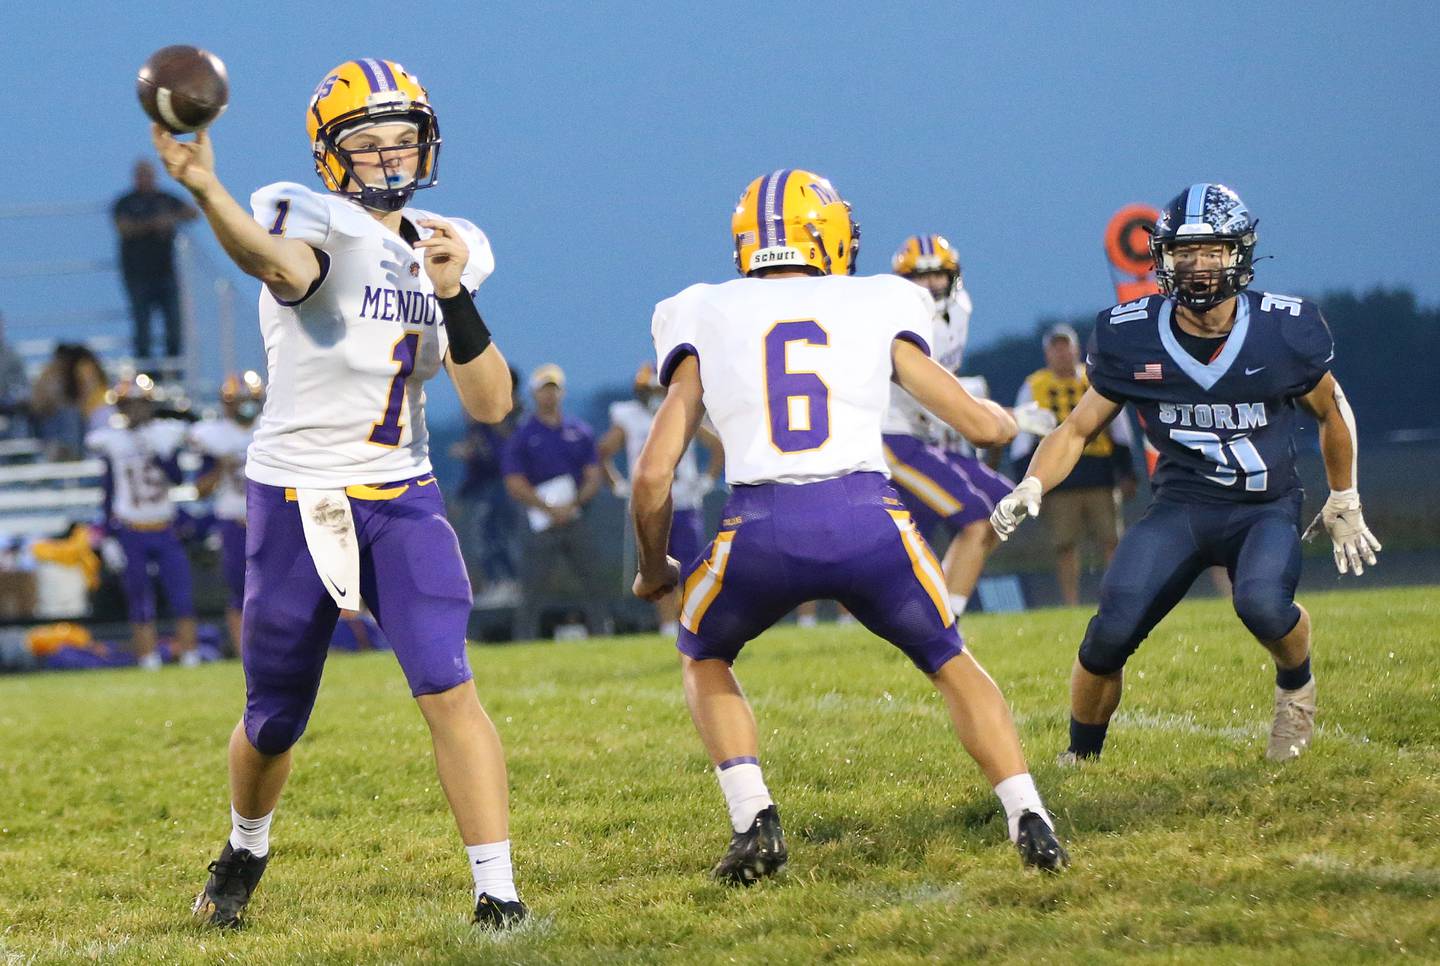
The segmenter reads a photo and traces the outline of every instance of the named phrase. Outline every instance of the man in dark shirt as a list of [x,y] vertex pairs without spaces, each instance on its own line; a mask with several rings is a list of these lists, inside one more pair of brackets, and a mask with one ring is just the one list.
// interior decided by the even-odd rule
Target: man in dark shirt
[[608,634],[610,622],[593,562],[594,555],[581,511],[600,490],[602,479],[594,433],[584,421],[562,415],[565,375],[558,365],[546,364],[532,372],[530,383],[536,412],[523,421],[506,442],[501,464],[508,492],[526,511],[530,532],[522,565],[522,598],[516,614],[514,635],[517,640],[534,639],[538,634],[540,613],[548,583],[559,567],[567,567],[580,583],[584,609],[591,634]]
[[197,211],[179,198],[156,188],[154,168],[147,160],[135,164],[133,190],[117,199],[112,208],[112,214],[120,241],[120,261],[122,276],[130,303],[134,327],[133,350],[139,359],[151,359],[150,317],[157,308],[164,319],[166,356],[173,358],[181,354],[181,331],[178,292],[174,262],[174,239],[179,225],[197,217]]

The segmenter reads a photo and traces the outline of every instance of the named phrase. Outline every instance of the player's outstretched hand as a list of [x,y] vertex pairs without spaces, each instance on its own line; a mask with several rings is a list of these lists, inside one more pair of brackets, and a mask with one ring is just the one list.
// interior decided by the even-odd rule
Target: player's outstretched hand
[[652,602],[658,602],[676,589],[680,580],[680,566],[676,559],[667,555],[663,571],[658,575],[648,575],[643,572],[637,574],[632,586],[633,593],[639,598]]
[[1000,500],[990,518],[991,525],[1002,541],[1007,539],[1018,527],[1021,522],[1028,517],[1038,516],[1043,492],[1042,484],[1038,478],[1029,475],[1008,494]]
[[449,298],[459,293],[461,276],[468,259],[468,247],[454,227],[447,222],[437,219],[420,219],[417,224],[432,231],[430,236],[417,242],[413,248],[425,250],[424,267],[438,298]]
[[159,124],[151,124],[152,139],[158,155],[168,174],[194,194],[199,195],[215,183],[214,158],[213,148],[207,129],[199,130],[192,141],[181,141]]
[[1020,432],[1039,437],[1047,436],[1057,427],[1058,422],[1054,412],[1041,406],[1038,402],[1032,401],[1013,408],[1012,413]]
[[1324,528],[1332,538],[1334,562],[1340,575],[1350,572],[1357,576],[1363,574],[1365,565],[1376,566],[1377,560],[1376,553],[1383,548],[1364,522],[1357,490],[1353,488],[1341,491],[1332,491],[1320,512],[1305,531],[1303,539],[1310,540]]

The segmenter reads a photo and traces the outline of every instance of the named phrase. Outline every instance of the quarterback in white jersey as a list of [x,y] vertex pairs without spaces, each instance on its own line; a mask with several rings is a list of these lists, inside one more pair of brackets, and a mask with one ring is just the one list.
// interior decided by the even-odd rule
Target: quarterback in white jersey
[[[157,646],[155,583],[162,588],[171,614],[175,619],[175,646],[179,662],[186,666],[197,663],[195,613],[189,560],[174,527],[176,508],[171,496],[171,487],[182,480],[177,458],[186,436],[186,425],[178,420],[156,418],[156,388],[149,376],[142,374],[118,384],[113,391],[117,411],[110,425],[89,431],[85,445],[104,460],[106,527],[124,557],[122,576],[135,654],[141,667],[154,670],[162,665]],[[150,564],[156,567],[158,580],[151,581]]]
[[[674,511],[667,550],[670,557],[689,563],[697,557],[703,545],[703,504],[705,496],[712,491],[724,466],[723,449],[713,431],[703,426],[698,431],[696,442],[686,449],[676,470],[673,490]],[[612,403],[609,408],[611,424],[597,445],[602,470],[616,496],[628,500],[630,484],[614,465],[614,457],[624,449],[628,470],[633,472],[664,394],[653,363],[646,362],[637,370],[633,385],[634,398]],[[678,594],[672,594],[655,603],[659,631],[664,637],[678,633]],[[705,473],[700,471],[696,445],[703,445],[709,452],[709,462]],[[630,567],[629,550],[631,545],[627,539],[625,567]]]
[[196,916],[213,926],[236,926],[268,861],[270,821],[290,767],[291,749],[308,724],[331,634],[340,615],[368,605],[391,645],[432,733],[441,784],[457,822],[475,882],[474,922],[485,928],[505,928],[528,915],[515,890],[510,858],[506,775],[499,737],[477,698],[464,646],[472,595],[458,544],[430,469],[422,384],[445,367],[469,415],[485,423],[501,420],[512,406],[509,369],[472,300],[494,264],[486,236],[471,223],[408,206],[414,192],[435,185],[441,144],[438,119],[417,79],[396,62],[360,57],[328,71],[310,98],[306,113],[307,137],[323,193],[285,181],[254,192],[248,213],[217,180],[208,132],[182,143],[156,124],[153,139],[169,173],[190,190],[221,244],[239,268],[263,282],[260,311],[270,387],[247,462],[247,552],[241,637],[247,692],[246,710],[231,739],[232,830],[195,905]]
[[[731,223],[740,280],[692,287],[657,305],[652,326],[661,383],[669,388],[633,474],[632,508],[640,557],[634,593],[654,601],[683,583],[679,641],[687,702],[724,794],[733,832],[730,846],[712,873],[721,880],[745,885],[779,870],[788,859],[780,818],[761,773],[756,722],[730,667],[743,647],[802,601],[835,598],[873,632],[898,646],[944,695],[963,746],[973,751],[1005,808],[1009,830],[1025,864],[1057,872],[1068,861],[1034,787],[1003,696],[962,645],[935,560],[888,479],[880,433],[893,379],[958,431],[982,446],[1012,439],[1016,423],[1001,407],[969,397],[953,375],[930,359],[933,301],[926,291],[896,276],[852,277],[858,236],[847,205],[827,180],[808,171],[783,169],[754,180],[742,196]],[[732,493],[707,556],[684,569],[666,553],[675,470],[708,410],[722,440]]]

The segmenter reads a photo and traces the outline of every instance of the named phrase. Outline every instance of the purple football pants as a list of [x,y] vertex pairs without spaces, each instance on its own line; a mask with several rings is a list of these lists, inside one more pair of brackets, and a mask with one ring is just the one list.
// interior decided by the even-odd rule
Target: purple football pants
[[[264,754],[277,754],[289,748],[303,733],[316,697],[329,644],[340,612],[318,575],[305,542],[297,503],[286,499],[285,488],[247,482],[247,539],[242,639],[247,698],[244,721],[249,741]],[[432,477],[382,485],[381,489],[405,489],[399,496],[381,500],[350,499],[360,550],[360,592],[388,640],[415,696],[441,692],[472,678],[464,646],[472,603],[471,589],[455,533],[446,519],[442,495]]]
[[743,646],[801,603],[817,599],[836,599],[872,632],[898,646],[922,672],[933,673],[963,650],[939,565],[895,491],[880,473],[856,473],[840,478],[801,485],[773,484],[736,486],[725,508],[721,527],[706,556],[686,567],[678,649],[695,660],[716,659],[733,662]]
[[239,610],[242,606],[244,597],[246,530],[244,521],[218,520],[218,526],[221,537],[221,568],[228,594],[227,603],[228,608]]
[[883,438],[894,483],[923,533],[930,533],[936,524],[943,522],[953,533],[976,521],[988,518],[997,502],[1014,489],[1014,483],[977,459],[946,451],[911,436],[900,434],[886,434]]
[[126,559],[122,581],[127,603],[128,620],[132,623],[152,623],[156,618],[156,602],[148,565],[154,561],[158,570],[157,581],[162,588],[173,617],[190,618],[195,616],[190,565],[184,549],[172,526],[157,530],[134,530],[122,526],[116,534]]

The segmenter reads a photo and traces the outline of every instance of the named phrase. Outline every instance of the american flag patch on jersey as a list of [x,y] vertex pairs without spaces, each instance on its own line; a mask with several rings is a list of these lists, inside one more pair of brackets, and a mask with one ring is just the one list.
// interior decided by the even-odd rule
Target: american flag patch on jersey
[[1135,380],[1146,381],[1158,381],[1163,379],[1161,363],[1147,363],[1144,367],[1134,370],[1133,377]]

